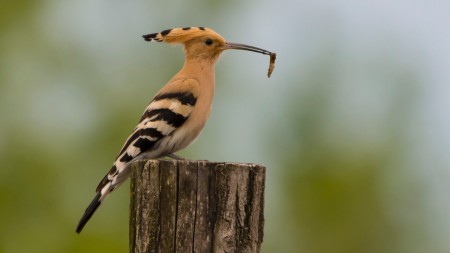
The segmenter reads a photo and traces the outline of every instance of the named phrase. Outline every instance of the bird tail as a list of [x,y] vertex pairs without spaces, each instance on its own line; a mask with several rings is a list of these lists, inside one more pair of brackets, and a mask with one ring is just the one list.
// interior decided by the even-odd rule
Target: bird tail
[[79,223],[76,229],[76,232],[79,234],[82,230],[86,224],[100,205],[101,203],[101,197],[102,193],[100,192],[98,192],[94,198],[85,211],[79,222]]
[[106,174],[97,187],[96,191],[97,193],[92,201],[86,209],[83,215],[80,220],[76,230],[77,233],[80,233],[86,224],[90,219],[97,209],[108,195],[124,181],[127,177],[129,173],[129,168],[125,167],[120,174],[115,164],[107,175]]
[[[111,191],[110,192],[111,186],[111,180],[108,179],[109,172],[102,180],[99,184],[96,190],[97,194],[86,209],[83,215],[80,220],[78,225],[75,231],[79,234],[87,223],[106,197]],[[115,166],[112,167],[115,168]]]

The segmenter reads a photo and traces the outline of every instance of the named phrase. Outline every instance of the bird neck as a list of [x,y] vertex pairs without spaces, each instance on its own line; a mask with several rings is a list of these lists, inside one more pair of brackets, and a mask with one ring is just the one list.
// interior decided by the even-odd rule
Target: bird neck
[[212,59],[196,58],[186,57],[183,68],[180,70],[179,75],[188,78],[192,78],[196,79],[201,83],[205,83],[214,84],[215,72],[215,64],[216,60]]

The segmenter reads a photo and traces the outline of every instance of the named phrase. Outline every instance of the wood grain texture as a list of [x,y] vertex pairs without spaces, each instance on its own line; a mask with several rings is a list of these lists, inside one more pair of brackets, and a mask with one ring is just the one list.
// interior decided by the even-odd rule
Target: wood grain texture
[[229,163],[214,163],[206,161],[184,161],[151,160],[137,162],[132,166],[131,185],[130,224],[130,252],[181,252],[260,252],[261,244],[263,240],[264,209],[265,166],[257,164]]

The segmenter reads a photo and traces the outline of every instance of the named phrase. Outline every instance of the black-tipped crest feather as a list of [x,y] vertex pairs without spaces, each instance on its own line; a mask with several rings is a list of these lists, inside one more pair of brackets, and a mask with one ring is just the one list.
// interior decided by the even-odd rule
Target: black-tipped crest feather
[[178,28],[168,29],[162,31],[158,33],[153,33],[141,36],[147,41],[151,41],[171,43],[184,43],[188,41],[203,35],[208,36],[223,38],[218,34],[212,30],[204,27],[186,27],[182,28]]

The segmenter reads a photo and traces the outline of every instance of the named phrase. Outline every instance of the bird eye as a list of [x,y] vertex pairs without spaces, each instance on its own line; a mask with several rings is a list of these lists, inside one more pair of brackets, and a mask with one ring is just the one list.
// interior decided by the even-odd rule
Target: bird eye
[[206,39],[205,42],[205,44],[209,46],[212,45],[213,41],[210,39]]

